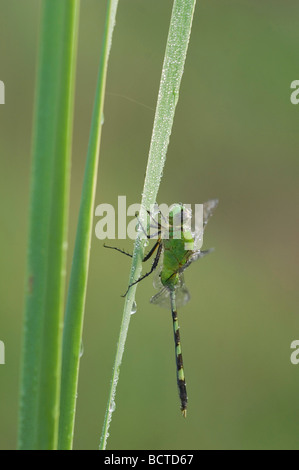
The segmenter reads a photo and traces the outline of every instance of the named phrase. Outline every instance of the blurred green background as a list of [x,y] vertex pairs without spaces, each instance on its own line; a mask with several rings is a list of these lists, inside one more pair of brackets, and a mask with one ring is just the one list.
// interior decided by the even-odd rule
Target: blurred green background
[[[215,247],[215,252],[188,269],[185,277],[192,296],[191,302],[179,312],[189,402],[188,417],[184,421],[180,415],[176,384],[171,314],[148,303],[154,291],[150,278],[139,285],[137,292],[138,311],[132,318],[116,398],[116,408],[110,430],[108,449],[299,449],[299,368],[290,363],[290,343],[298,337],[299,216],[298,108],[290,103],[290,83],[299,77],[298,47],[299,41],[299,6],[297,0],[262,2],[258,0],[200,0],[196,9],[191,40],[167,160],[157,202],[201,203],[212,197],[219,197],[220,203],[206,230],[204,248]],[[29,198],[31,142],[39,20],[40,0],[0,0],[0,78],[6,85],[6,104],[0,107],[0,186],[1,222],[0,339],[5,342],[6,364],[0,367],[0,449],[14,449],[16,444],[18,395]],[[151,134],[155,106],[172,4],[172,0],[120,0],[110,61],[96,203],[116,204],[118,195],[126,195],[128,205],[140,201]],[[81,360],[74,448],[93,449],[98,448],[123,306],[121,295],[127,288],[130,260],[104,248],[93,235],[84,331],[84,353]],[[85,0],[81,2],[71,193],[68,268],[71,262],[104,20],[105,0]],[[120,248],[132,251],[132,241],[115,241]]]

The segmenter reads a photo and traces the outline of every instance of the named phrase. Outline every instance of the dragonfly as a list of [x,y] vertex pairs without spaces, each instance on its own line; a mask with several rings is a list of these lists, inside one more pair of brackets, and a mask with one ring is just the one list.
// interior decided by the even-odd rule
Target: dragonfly
[[[168,218],[158,211],[160,219],[156,220],[151,213],[147,211],[153,222],[150,226],[157,229],[156,233],[157,241],[147,255],[141,260],[145,262],[155,255],[150,271],[143,275],[129,286],[124,296],[125,297],[132,286],[142,281],[156,270],[157,274],[154,280],[154,287],[159,288],[159,292],[150,299],[151,303],[171,310],[175,348],[176,370],[178,391],[182,416],[186,418],[188,401],[182,351],[177,309],[185,305],[191,298],[184,279],[184,272],[192,263],[214,250],[203,250],[196,248],[203,237],[204,229],[218,204],[218,199],[211,199],[203,204],[202,223],[198,226],[191,229],[192,210],[181,203],[173,204],[169,209]],[[138,221],[147,239],[154,238],[142,226],[142,222]],[[105,247],[114,249],[128,256],[133,256],[116,247],[105,245]]]

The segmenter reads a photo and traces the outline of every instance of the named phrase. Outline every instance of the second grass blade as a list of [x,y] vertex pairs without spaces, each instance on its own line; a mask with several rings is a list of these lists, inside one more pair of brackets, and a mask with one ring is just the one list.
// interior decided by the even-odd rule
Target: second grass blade
[[118,0],[108,0],[104,34],[93,114],[82,193],[74,252],[68,294],[63,340],[63,348],[60,415],[59,436],[59,449],[72,449],[76,401],[80,354],[88,271],[94,204],[97,176],[99,148],[100,144],[108,59],[112,40],[113,31],[118,3]]

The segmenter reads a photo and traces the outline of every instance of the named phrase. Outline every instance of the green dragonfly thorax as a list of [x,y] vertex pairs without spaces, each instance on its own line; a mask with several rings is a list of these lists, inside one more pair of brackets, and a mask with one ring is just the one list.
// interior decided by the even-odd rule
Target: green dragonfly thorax
[[192,255],[194,244],[194,239],[190,231],[177,230],[169,229],[169,239],[162,239],[163,247],[163,266],[160,275],[161,283],[165,286],[172,290],[177,286],[179,279],[181,269]]

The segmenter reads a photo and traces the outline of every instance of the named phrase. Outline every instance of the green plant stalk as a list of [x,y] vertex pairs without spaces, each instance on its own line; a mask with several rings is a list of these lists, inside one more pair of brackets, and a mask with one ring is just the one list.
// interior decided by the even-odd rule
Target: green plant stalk
[[59,449],[68,450],[72,448],[75,414],[81,344],[89,262],[93,218],[98,164],[98,158],[100,145],[107,71],[108,61],[116,15],[118,0],[108,0],[103,42],[95,98],[87,156],[76,237],[68,294],[63,339],[63,347],[61,389],[60,419],[59,426]]
[[39,400],[37,445],[39,449],[57,449],[59,416],[62,331],[64,304],[66,261],[67,239],[67,226],[69,199],[70,177],[70,163],[72,136],[76,57],[80,0],[69,0],[63,3],[63,34],[61,46],[60,69],[61,82],[59,90],[60,97],[58,107],[56,142],[53,181],[53,189],[49,231],[50,235],[48,252],[50,256],[48,260],[48,266],[47,289],[45,303],[45,314],[43,336],[41,372]]
[[[73,87],[71,83],[73,79],[71,70],[74,57],[73,47],[77,0],[62,2],[58,0],[43,0],[39,56],[38,61],[37,85],[33,142],[33,151],[27,263],[24,324],[21,375],[18,444],[19,449],[38,449],[39,433],[49,437],[48,445],[52,448],[56,416],[43,421],[40,404],[45,399],[47,404],[52,403],[51,411],[58,407],[48,395],[55,390],[54,402],[58,400],[57,387],[57,374],[59,369],[58,338],[49,343],[50,337],[45,338],[46,328],[45,322],[53,312],[54,304],[50,308],[49,295],[55,298],[55,307],[61,312],[63,299],[62,295],[64,278],[60,275],[64,268],[65,260],[63,244],[66,224],[66,205],[68,194],[68,178],[70,146],[70,128],[72,109],[70,103]],[[52,377],[47,377],[42,371],[46,353],[49,353]],[[48,332],[53,340],[57,330],[57,323],[61,321],[58,313],[50,324],[55,330]],[[56,252],[51,252],[54,243],[50,239],[55,235]],[[46,384],[51,386],[49,391],[44,388]],[[52,278],[57,275],[57,280]],[[55,232],[57,228],[59,235]]]
[[[175,110],[178,101],[180,84],[183,73],[191,29],[196,0],[174,0],[162,72],[151,141],[144,185],[142,196],[141,207],[149,209],[156,201],[165,161],[174,118]],[[111,384],[101,437],[100,450],[106,449],[109,429],[115,405],[115,396],[126,339],[137,285],[134,285],[129,291],[126,297],[113,370]],[[134,247],[129,283],[130,284],[139,278],[141,274],[144,249],[143,231],[139,231]],[[141,222],[145,227],[147,222],[141,216]]]

